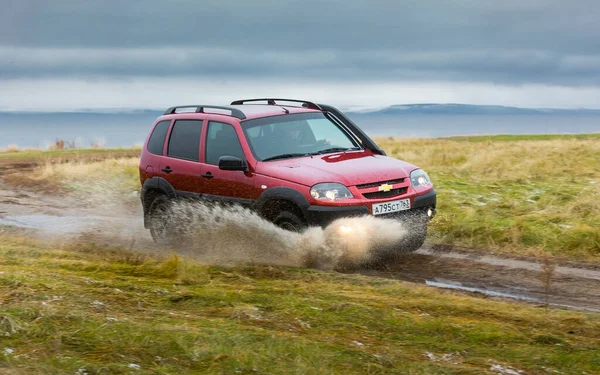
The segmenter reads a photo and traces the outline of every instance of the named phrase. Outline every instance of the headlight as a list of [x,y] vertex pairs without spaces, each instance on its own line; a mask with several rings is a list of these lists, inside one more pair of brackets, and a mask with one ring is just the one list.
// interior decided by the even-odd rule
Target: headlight
[[353,196],[346,186],[338,183],[322,183],[313,186],[310,190],[310,193],[312,197],[318,200],[328,200],[333,201],[341,199],[353,198]]
[[411,183],[413,188],[424,186],[431,186],[432,184],[430,179],[426,172],[420,169],[419,169],[412,171],[410,175]]

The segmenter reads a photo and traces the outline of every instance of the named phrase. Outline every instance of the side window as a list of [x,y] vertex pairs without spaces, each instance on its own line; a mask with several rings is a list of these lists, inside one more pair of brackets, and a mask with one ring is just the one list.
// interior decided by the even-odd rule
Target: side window
[[167,132],[171,121],[162,121],[157,124],[154,129],[149,139],[147,147],[148,151],[152,154],[158,155],[162,155]]
[[206,143],[206,163],[209,164],[218,165],[218,161],[221,156],[234,156],[244,160],[245,158],[244,154],[237,135],[233,126],[228,124],[210,121],[208,127],[208,131]]
[[203,121],[201,120],[176,120],[170,135],[167,153],[167,156],[182,159],[193,161],[199,161],[199,153],[200,137]]

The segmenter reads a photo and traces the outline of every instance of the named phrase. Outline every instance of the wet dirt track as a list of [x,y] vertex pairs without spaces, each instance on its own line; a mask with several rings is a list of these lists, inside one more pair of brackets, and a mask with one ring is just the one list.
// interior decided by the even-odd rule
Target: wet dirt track
[[545,285],[541,277],[541,265],[534,260],[526,260],[452,251],[436,251],[434,246],[425,246],[416,253],[404,256],[399,261],[389,265],[385,271],[362,270],[362,274],[405,280],[429,285],[435,287],[478,294],[487,298],[507,298],[537,304],[546,304],[546,299],[551,306],[577,309],[596,312],[600,312],[600,270],[593,269],[594,265],[588,265],[584,268],[557,266],[551,277],[552,282],[549,293],[545,293]]
[[[465,251],[443,247],[426,245],[416,253],[404,255],[395,264],[390,264],[383,270],[363,270],[353,271],[364,275],[398,279],[450,290],[460,293],[476,294],[483,298],[506,299],[539,305],[547,303],[555,307],[600,312],[600,267],[592,264],[564,265],[558,264],[552,275],[551,293],[546,293],[544,284],[541,279],[541,265],[534,259],[512,258],[487,255],[483,252]],[[33,236],[67,235],[81,232],[81,228],[94,228],[98,233],[118,226],[125,242],[128,236],[136,237],[140,248],[153,247],[150,237],[143,228],[140,208],[125,215],[100,214],[90,207],[78,207],[64,201],[60,196],[51,196],[20,189],[16,190],[0,181],[0,225],[22,228]],[[7,229],[0,228],[0,235]]]

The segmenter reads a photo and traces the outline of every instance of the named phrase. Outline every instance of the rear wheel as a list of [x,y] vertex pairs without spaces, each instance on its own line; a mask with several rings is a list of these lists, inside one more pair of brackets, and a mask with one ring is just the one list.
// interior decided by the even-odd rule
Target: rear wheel
[[149,210],[150,220],[150,233],[155,243],[159,245],[171,245],[175,238],[175,225],[173,221],[173,213],[172,202],[167,196],[159,195],[152,203]]

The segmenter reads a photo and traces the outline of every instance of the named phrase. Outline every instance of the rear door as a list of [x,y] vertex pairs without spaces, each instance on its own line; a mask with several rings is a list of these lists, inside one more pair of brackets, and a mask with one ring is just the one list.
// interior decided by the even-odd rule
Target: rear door
[[227,171],[219,169],[218,165],[218,161],[221,156],[234,156],[243,160],[247,160],[241,145],[236,127],[231,124],[223,122],[209,120],[207,126],[204,138],[204,175],[205,179],[204,192],[214,199],[220,200],[231,201],[244,205],[250,204],[259,197],[262,191],[254,186],[254,174],[250,172],[236,171]]
[[160,174],[160,166],[164,159],[166,141],[169,129],[171,124],[171,120],[164,120],[156,123],[146,143],[146,152],[142,152],[142,156],[140,162],[140,170],[142,185],[146,179],[149,179]]
[[166,157],[162,159],[160,174],[164,178],[172,185],[179,195],[201,194],[204,181],[201,175],[203,172],[203,166],[200,162],[200,141],[204,120],[200,119],[176,119],[172,125],[170,131],[168,141],[166,148]]

